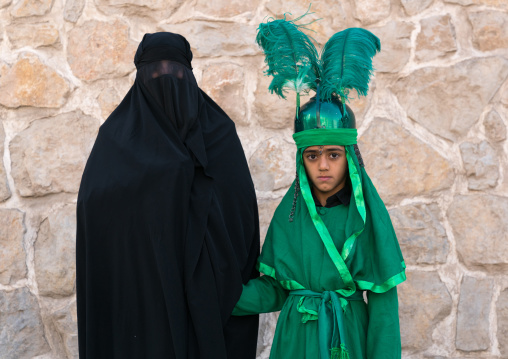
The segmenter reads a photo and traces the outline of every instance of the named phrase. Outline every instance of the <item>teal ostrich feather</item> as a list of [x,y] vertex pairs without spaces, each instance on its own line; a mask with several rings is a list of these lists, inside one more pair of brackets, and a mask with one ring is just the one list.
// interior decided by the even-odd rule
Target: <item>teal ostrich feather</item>
[[348,94],[351,89],[355,89],[360,96],[366,96],[368,92],[368,88],[371,76],[373,72],[372,59],[376,53],[380,51],[381,47],[380,40],[373,34],[367,30],[359,28],[350,28],[335,34],[328,40],[323,49],[321,57],[322,62],[321,95],[321,100],[326,101],[330,99],[333,94],[340,96],[344,102],[348,100]]
[[265,61],[268,66],[267,75],[273,76],[269,89],[271,93],[275,93],[280,97],[285,98],[285,91],[290,90],[294,91],[298,94],[316,88],[316,84],[315,80],[320,77],[320,65],[317,51],[310,37],[300,30],[306,25],[297,25],[296,22],[309,13],[307,13],[302,16],[293,20],[286,20],[286,16],[282,19],[272,19],[265,23],[259,25],[256,41],[263,50],[265,55]]

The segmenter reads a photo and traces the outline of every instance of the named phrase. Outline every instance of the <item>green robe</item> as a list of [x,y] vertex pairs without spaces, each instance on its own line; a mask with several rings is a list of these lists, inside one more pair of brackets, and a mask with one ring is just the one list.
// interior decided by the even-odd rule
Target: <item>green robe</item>
[[[293,136],[297,145],[296,165],[299,182],[295,181],[276,210],[268,231],[258,263],[259,270],[265,275],[247,283],[232,315],[248,315],[281,310],[274,337],[270,359],[365,359],[396,359],[401,357],[400,329],[398,319],[398,304],[396,286],[405,280],[405,265],[388,212],[365,170],[359,163],[352,144],[356,143],[356,130],[340,130],[320,129],[299,132]],[[350,204],[327,208],[316,208],[312,196],[302,159],[303,151],[307,146],[328,144],[345,145],[349,177],[351,181],[352,191]],[[363,291],[367,292],[368,305],[362,299]]]

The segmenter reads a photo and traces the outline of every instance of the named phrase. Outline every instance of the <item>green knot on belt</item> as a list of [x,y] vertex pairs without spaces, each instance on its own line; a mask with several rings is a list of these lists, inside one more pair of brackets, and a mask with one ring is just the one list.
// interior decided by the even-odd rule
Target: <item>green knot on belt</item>
[[[289,292],[289,295],[296,296],[301,296],[297,306],[298,312],[302,313],[302,324],[310,320],[318,320],[319,345],[320,359],[349,359],[349,355],[344,324],[344,311],[348,304],[348,302],[353,300],[358,301],[363,300],[363,296],[362,291],[356,291],[350,296],[346,297],[334,291],[325,291],[321,293],[308,290],[294,290]],[[314,305],[306,307],[306,298],[322,298],[317,309]]]

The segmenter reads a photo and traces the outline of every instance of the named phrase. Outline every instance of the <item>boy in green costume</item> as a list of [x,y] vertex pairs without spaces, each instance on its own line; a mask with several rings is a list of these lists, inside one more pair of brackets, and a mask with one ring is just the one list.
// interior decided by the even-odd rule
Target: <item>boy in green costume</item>
[[[284,98],[283,89],[288,88],[297,91],[297,110],[294,139],[297,147],[296,160],[297,177],[276,210],[268,231],[258,263],[259,270],[265,275],[247,283],[232,315],[248,315],[281,310],[270,355],[270,359],[401,358],[401,349],[396,286],[405,280],[405,266],[389,215],[367,174],[357,147],[357,134],[353,112],[345,105],[349,89],[355,89],[360,95],[366,95],[372,71],[372,58],[380,48],[379,39],[366,30],[353,28],[335,34],[326,44],[320,60],[310,39],[300,31],[300,26],[285,19],[260,24],[257,41],[264,50],[268,67],[267,73],[274,77],[269,89]],[[317,95],[299,109],[299,92],[314,90]],[[365,290],[368,304],[363,300]]]

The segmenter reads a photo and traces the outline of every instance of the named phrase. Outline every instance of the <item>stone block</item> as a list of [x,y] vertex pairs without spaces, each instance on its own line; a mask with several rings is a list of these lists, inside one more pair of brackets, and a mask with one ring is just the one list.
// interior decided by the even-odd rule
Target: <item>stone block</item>
[[478,194],[466,196],[456,196],[448,209],[448,218],[453,230],[458,254],[460,259],[468,268],[476,270],[506,270],[508,266],[508,220],[508,198],[499,196]]
[[23,245],[23,240],[25,232],[24,219],[24,214],[18,210],[14,209],[0,209],[0,284],[7,285],[13,284],[17,281],[26,277],[27,271],[25,260],[25,253]]
[[242,66],[232,63],[218,63],[207,66],[204,70],[200,86],[212,99],[218,103],[221,107],[237,125],[248,125],[249,121],[247,117],[247,111],[244,92],[245,76],[244,70]]
[[503,0],[444,0],[445,3],[449,3],[463,5],[461,6],[478,5],[483,5],[488,6],[494,8],[498,8],[503,10],[507,10],[508,8],[508,2],[507,2]]
[[406,263],[417,264],[432,264],[445,263],[449,250],[449,244],[444,227],[442,226],[440,218],[440,208],[435,204],[426,205],[422,203],[402,206],[389,211]]
[[371,177],[382,199],[388,203],[393,203],[402,199],[422,195],[429,195],[435,192],[450,188],[454,181],[454,170],[449,162],[428,145],[417,139],[399,125],[387,120],[377,118],[359,139],[359,143],[366,166],[366,171]]
[[275,312],[271,313],[260,314],[259,329],[257,348],[256,359],[269,359],[271,347],[273,342],[273,337],[279,316],[279,312]]
[[379,0],[374,2],[370,0],[356,0],[354,3],[354,17],[360,21],[364,25],[368,25],[382,20],[388,17],[390,13],[391,9],[391,4],[390,0]]
[[260,52],[255,42],[256,32],[256,27],[251,25],[238,23],[222,22],[211,22],[191,20],[180,24],[169,24],[161,25],[159,31],[166,31],[181,34],[189,41],[194,57],[242,56],[246,56],[259,54]]
[[[279,204],[282,199],[262,199],[258,201],[259,224],[260,226],[260,238],[262,243],[264,243],[265,237],[274,213]],[[289,217],[289,212],[288,215]]]
[[[257,86],[254,94],[255,98],[252,114],[253,118],[262,126],[266,128],[273,129],[292,128],[294,125],[294,120],[296,113],[296,94],[293,92],[288,92],[285,99],[280,98],[276,95],[270,93],[268,89],[273,77],[264,76],[259,70]],[[301,96],[301,107],[310,99],[310,96]]]
[[70,66],[75,76],[85,81],[93,81],[99,79],[106,78],[121,77],[126,75],[134,69],[133,59],[137,46],[129,37],[129,30],[128,25],[119,20],[112,23],[91,20],[73,28],[69,33],[67,59]]
[[[355,20],[349,11],[349,7],[342,2],[331,0],[321,0],[311,4],[310,13],[305,16],[302,20],[297,23],[302,24],[308,24],[303,31],[314,38],[322,47],[330,37],[336,32],[355,25]],[[306,13],[309,9],[310,2],[304,0],[269,0],[265,5],[266,9],[272,13],[274,18],[281,18],[289,11],[292,15],[287,15],[289,19],[294,19]]]
[[456,345],[457,349],[465,351],[475,351],[488,350],[490,343],[489,328],[490,326],[489,315],[493,291],[493,281],[490,279],[481,279],[465,276],[463,277],[458,308]]
[[255,188],[260,191],[272,191],[289,187],[295,178],[295,164],[294,157],[288,154],[295,153],[295,147],[293,143],[287,142],[279,137],[273,137],[262,142],[256,150],[249,160],[249,165]]
[[483,141],[480,143],[465,142],[460,145],[460,148],[462,159],[468,180],[468,188],[472,190],[481,190],[496,187],[499,176],[499,161],[494,149],[487,141]]
[[96,0],[97,5],[100,7],[106,6],[119,7],[142,7],[147,8],[151,10],[163,10],[166,5],[172,5],[177,1],[169,0],[110,0]]
[[451,17],[448,13],[447,15],[440,15],[427,18],[421,20],[421,30],[417,37],[415,56],[418,61],[431,61],[444,56],[457,50],[455,31],[451,21]]
[[63,14],[65,20],[70,21],[68,22],[76,23],[80,17],[84,8],[86,0],[66,0],[65,3]]
[[412,16],[417,14],[428,8],[431,5],[434,0],[401,0],[402,5],[407,15]]
[[61,337],[67,358],[79,359],[77,327],[77,313],[76,300],[72,299],[66,306],[57,310],[50,315],[56,329]]
[[66,192],[77,193],[82,173],[87,159],[90,152],[99,127],[99,121],[80,112],[71,112],[44,119],[37,120],[11,140],[10,147],[12,166],[11,173],[20,196],[41,196],[53,193]]
[[35,55],[30,53],[25,53],[20,56],[15,64],[10,68],[4,71],[4,75],[0,77],[0,104],[10,108],[17,108],[21,106],[43,107],[50,108],[59,108],[64,104],[69,93],[69,83],[63,78],[53,69],[43,64],[39,58]]
[[51,212],[42,222],[34,246],[35,252],[34,256],[35,270],[40,296],[63,297],[73,295],[75,287],[75,240],[76,224],[75,205],[68,204],[61,208]]
[[473,31],[473,36],[472,38],[474,47],[482,51],[490,51],[498,49],[508,49],[508,14],[499,11],[491,10],[486,11],[470,12],[469,15],[469,19],[472,25]]
[[209,16],[224,18],[236,16],[246,12],[255,13],[259,3],[255,1],[231,0],[217,0],[213,1],[203,0],[197,0],[196,2],[195,9],[202,13],[206,14]]
[[11,15],[16,18],[34,16],[39,16],[47,14],[52,8],[53,0],[19,0],[15,2],[15,3],[11,11]]
[[501,117],[497,111],[493,109],[486,115],[483,123],[484,125],[486,135],[488,139],[494,142],[498,142],[502,141],[506,139],[506,127]]
[[0,9],[4,8],[11,4],[12,2],[12,0],[0,0]]
[[0,121],[0,203],[6,200],[11,197],[11,193],[8,182],[5,167],[3,161],[4,151],[4,147],[5,135],[2,123]]
[[102,117],[105,121],[109,116],[116,108],[121,102],[122,98],[118,92],[115,87],[106,87],[98,94],[97,101],[100,107]]
[[424,272],[410,271],[406,273],[407,275],[407,281],[398,286],[399,310],[402,348],[409,350],[424,350],[429,348],[432,344],[432,333],[437,324],[450,314],[452,309],[452,299],[450,294],[443,282],[441,281],[437,272]]
[[508,340],[505,339],[508,338],[508,288],[503,290],[498,298],[497,303],[496,309],[497,321],[497,336],[499,344],[500,354],[501,352],[501,358],[508,358]]
[[50,352],[51,349],[47,342],[44,332],[44,327],[41,318],[39,306],[36,297],[30,293],[27,288],[20,288],[10,292],[0,291],[0,351],[2,359],[11,359],[30,358]]
[[[427,67],[416,70],[409,75],[398,80],[391,88],[409,117],[435,134],[450,140],[455,141],[464,136],[478,120],[484,108],[490,101],[508,76],[508,60],[500,57],[488,57],[466,60],[449,67]],[[495,67],[496,71],[492,71]]]
[[400,71],[407,63],[410,57],[411,43],[411,34],[414,29],[414,25],[408,22],[401,22],[391,20],[386,25],[379,27],[374,27],[368,29],[377,36],[378,36],[381,42],[381,52],[376,55],[373,60],[373,65],[376,72],[384,72],[395,73]]
[[18,24],[12,25],[6,28],[7,35],[14,48],[19,48],[25,46],[29,46],[35,48],[42,46],[49,46],[59,42],[59,32],[57,28],[54,24],[47,22],[43,23],[37,23],[33,24],[29,23],[25,24]]

